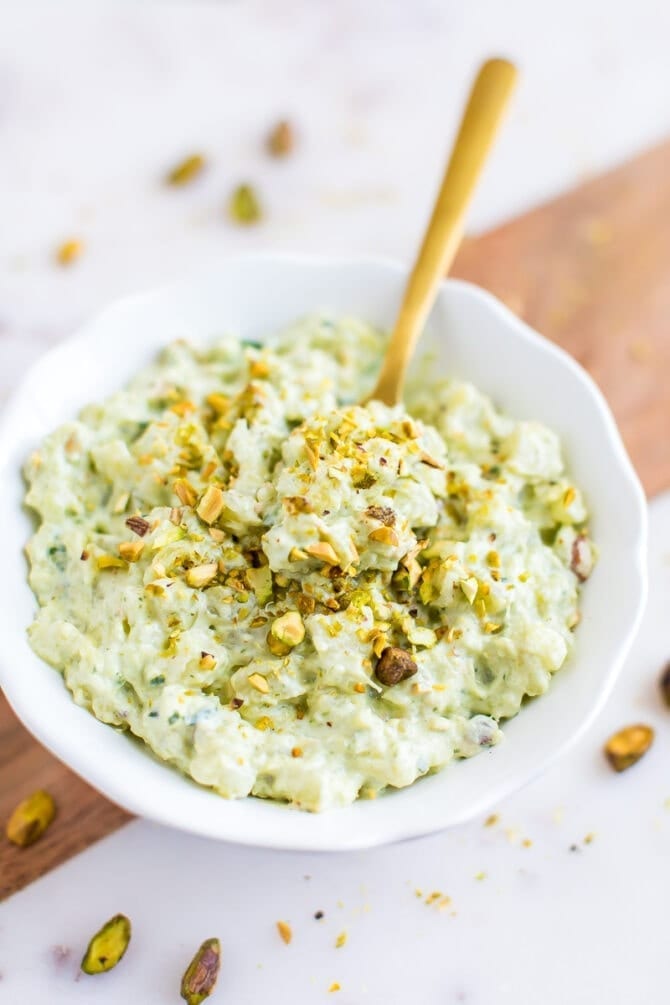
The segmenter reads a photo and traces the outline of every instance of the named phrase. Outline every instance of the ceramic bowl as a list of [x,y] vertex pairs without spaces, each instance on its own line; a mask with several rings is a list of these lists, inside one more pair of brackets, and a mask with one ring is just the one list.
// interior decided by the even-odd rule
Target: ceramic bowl
[[165,344],[178,337],[205,343],[227,332],[259,340],[304,314],[321,308],[357,316],[382,327],[393,325],[408,269],[385,261],[253,257],[222,262],[218,267],[184,282],[118,302],[37,362],[10,399],[0,421],[0,521],[5,539],[0,590],[0,684],[17,715],[42,744],[87,781],[128,811],[201,835],[248,844],[290,849],[339,850],[367,847],[434,832],[477,816],[531,779],[573,743],[604,703],[633,639],[645,601],[646,507],[644,497],[606,402],[589,376],[573,359],[523,323],[491,295],[468,283],[450,280],[443,282],[421,345],[435,353],[445,373],[474,382],[514,417],[539,419],[560,433],[571,473],[583,489],[592,513],[592,532],[601,556],[583,594],[583,614],[572,659],[555,677],[547,694],[527,704],[507,726],[500,746],[380,798],[317,815],[254,798],[230,802],[192,782],[155,759],[142,744],[100,722],[73,702],[58,673],[32,653],[25,634],[36,610],[23,549],[33,524],[23,505],[22,463],[47,433],[86,404],[119,388]]

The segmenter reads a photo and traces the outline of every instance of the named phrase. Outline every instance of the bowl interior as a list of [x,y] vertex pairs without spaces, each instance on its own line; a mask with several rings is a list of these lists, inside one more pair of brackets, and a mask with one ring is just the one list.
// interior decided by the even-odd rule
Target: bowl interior
[[6,531],[5,574],[0,581],[0,680],[7,697],[22,720],[49,749],[100,790],[130,810],[168,824],[210,836],[274,847],[325,849],[362,847],[440,829],[475,815],[535,775],[583,729],[605,699],[633,637],[644,604],[646,513],[643,496],[610,414],[594,384],[574,361],[522,324],[494,298],[463,282],[444,283],[423,340],[446,373],[473,381],[514,417],[539,419],[553,427],[562,438],[571,472],[584,490],[593,515],[592,532],[601,554],[584,596],[574,659],[558,673],[547,695],[528,704],[506,727],[506,740],[495,749],[385,797],[321,815],[310,815],[256,799],[229,802],[195,785],[150,756],[144,746],[102,724],[72,702],[59,674],[36,657],[27,643],[26,630],[34,615],[35,601],[28,586],[23,546],[31,532],[31,519],[22,507],[24,487],[20,472],[24,460],[45,434],[92,400],[99,399],[121,386],[167,342],[180,337],[203,343],[229,332],[261,340],[300,316],[319,308],[359,316],[384,328],[393,324],[407,270],[387,263],[364,261],[338,263],[296,259],[256,258],[229,262],[189,281],[113,305],[75,336],[38,361],[10,402],[0,424],[0,469],[3,473],[0,518]]

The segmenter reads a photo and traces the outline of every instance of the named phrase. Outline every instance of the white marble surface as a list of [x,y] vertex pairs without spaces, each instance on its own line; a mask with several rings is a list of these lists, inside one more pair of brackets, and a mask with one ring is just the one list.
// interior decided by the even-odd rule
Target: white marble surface
[[[0,399],[34,357],[110,298],[174,277],[231,252],[257,248],[373,252],[409,257],[424,221],[468,76],[481,57],[499,51],[518,59],[524,76],[514,108],[477,197],[471,225],[487,227],[670,132],[669,8],[658,0],[638,0],[634,9],[593,0],[565,0],[558,8],[525,0],[461,2],[410,0],[266,0],[215,4],[4,7],[0,39]],[[500,808],[501,824],[485,829],[481,821],[438,837],[361,855],[325,857],[267,853],[214,845],[138,821],[0,906],[0,1003],[176,1002],[179,977],[195,944],[216,932],[223,941],[225,958],[217,1001],[303,1005],[321,1001],[446,1005],[450,1002],[580,1005],[651,1000],[667,984],[663,939],[669,890],[668,719],[654,690],[657,671],[669,654],[663,595],[670,585],[670,496],[652,506],[655,585],[645,627],[615,695],[589,735],[562,764]],[[120,909],[136,924],[132,948],[117,971],[102,978],[75,980],[77,957],[95,925]],[[608,730],[637,717],[659,726],[659,740],[646,762],[617,778],[603,764],[599,749]],[[258,185],[268,216],[257,229],[235,230],[221,210],[232,185],[247,178]],[[209,155],[210,169],[198,184],[178,193],[161,187],[160,176],[181,155],[195,148]],[[267,161],[260,144],[267,125],[285,114],[295,122],[301,137],[294,157],[282,164]],[[71,235],[86,241],[86,255],[68,271],[53,266],[52,247]],[[414,888],[447,894],[454,902],[443,912],[415,897]],[[273,927],[280,917],[293,923],[294,942],[284,947]],[[336,950],[335,937],[346,928],[350,941]],[[60,944],[72,952],[58,963]]]

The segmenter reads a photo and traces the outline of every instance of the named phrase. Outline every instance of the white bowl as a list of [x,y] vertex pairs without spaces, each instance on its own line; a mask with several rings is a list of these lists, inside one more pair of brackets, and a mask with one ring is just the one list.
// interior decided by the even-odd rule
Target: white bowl
[[32,653],[25,634],[36,609],[22,549],[31,532],[32,520],[22,506],[24,487],[20,471],[25,458],[56,425],[74,416],[85,403],[102,398],[122,385],[166,343],[179,337],[205,343],[228,331],[257,340],[316,308],[354,315],[388,328],[393,322],[407,275],[405,267],[377,260],[332,261],[295,258],[255,257],[223,261],[218,268],[185,282],[119,302],[38,361],[9,401],[0,425],[0,526],[5,539],[0,587],[0,682],[18,717],[49,750],[109,798],[134,813],[202,835],[249,844],[291,849],[336,850],[363,848],[437,831],[478,815],[538,774],[586,728],[605,701],[635,634],[645,602],[647,506],[606,402],[588,375],[569,356],[522,323],[490,294],[460,280],[443,283],[422,343],[436,349],[447,373],[471,380],[513,416],[541,419],[561,435],[571,472],[584,491],[593,515],[592,530],[601,559],[583,593],[583,616],[572,661],[558,673],[546,695],[526,705],[506,727],[502,745],[374,801],[360,801],[349,807],[316,816],[255,798],[230,802],[190,781],[155,759],[142,744],[102,723],[74,704],[58,673]]

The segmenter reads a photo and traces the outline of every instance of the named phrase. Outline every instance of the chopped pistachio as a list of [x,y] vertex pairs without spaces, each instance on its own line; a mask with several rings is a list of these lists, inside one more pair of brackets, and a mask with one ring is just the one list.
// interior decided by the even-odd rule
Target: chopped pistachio
[[426,465],[432,468],[439,469],[443,469],[444,465],[425,451],[421,451],[419,455],[421,462]]
[[131,939],[131,924],[128,918],[122,914],[117,914],[104,924],[100,930],[94,935],[90,941],[81,963],[81,969],[84,973],[92,975],[109,971],[118,964],[125,954]]
[[201,173],[205,165],[205,158],[199,152],[186,157],[174,166],[167,174],[165,180],[168,185],[175,186],[183,186],[191,182]]
[[638,762],[650,748],[654,739],[654,732],[652,728],[643,724],[636,724],[622,729],[611,736],[605,745],[604,751],[607,759],[616,772],[622,772]]
[[200,1005],[213,992],[219,973],[221,961],[221,949],[219,939],[211,938],[204,941],[198,949],[183,975],[180,992],[187,1005]]
[[295,141],[294,131],[290,123],[286,120],[280,120],[272,129],[268,135],[266,145],[268,152],[275,157],[284,157],[291,153],[294,147]]
[[183,506],[194,507],[197,501],[197,492],[193,485],[185,478],[181,478],[174,481],[173,489]]
[[384,525],[369,532],[368,539],[391,547],[397,547],[399,543],[399,539],[397,534],[391,526]]
[[29,846],[39,839],[47,829],[53,820],[56,812],[54,800],[47,791],[40,789],[35,792],[17,805],[13,811],[6,826],[6,836],[10,842],[21,847]]
[[463,593],[470,604],[472,605],[476,598],[479,587],[478,580],[474,577],[471,577],[461,580],[459,584]]
[[77,239],[69,239],[58,246],[55,253],[56,262],[63,266],[69,266],[78,260],[82,255],[84,248],[83,242]]
[[394,525],[396,520],[396,513],[391,507],[373,506],[368,507],[365,511],[366,515],[376,520],[389,527]]
[[127,562],[123,559],[114,555],[102,554],[96,559],[96,563],[99,570],[103,570],[116,568],[127,569]]
[[266,678],[258,672],[252,672],[247,679],[248,683],[259,692],[263,694],[269,694],[270,688]]
[[389,646],[385,648],[377,664],[375,672],[378,680],[385,686],[393,686],[417,673],[417,665],[410,654],[401,648]]
[[224,507],[224,498],[222,490],[216,486],[209,486],[204,493],[197,506],[196,511],[199,517],[206,523],[211,524],[217,520],[221,513]]
[[215,657],[211,654],[206,652],[202,652],[199,661],[198,665],[201,670],[208,671],[214,669],[216,665],[216,661]]
[[195,588],[200,588],[209,584],[216,576],[218,572],[218,563],[208,563],[193,567],[186,572],[186,580],[189,585]]
[[283,942],[288,945],[292,940],[292,931],[291,927],[287,922],[283,921],[277,921],[277,929],[280,936]]
[[273,587],[272,572],[269,566],[262,566],[258,568],[250,568],[245,571],[246,579],[250,589],[254,592],[258,605],[263,606],[271,601],[273,596]]
[[218,414],[223,414],[228,411],[230,404],[230,398],[220,393],[212,393],[207,396],[206,401],[209,406]]
[[150,528],[149,522],[140,516],[130,516],[125,522],[126,526],[139,536],[144,537]]
[[296,611],[291,611],[275,619],[270,628],[270,633],[274,638],[287,647],[292,648],[300,644],[303,640],[305,636],[305,628],[300,613]]
[[310,556],[323,561],[327,564],[334,566],[339,564],[339,559],[332,545],[327,542],[317,542],[306,546],[305,550]]
[[229,199],[228,210],[231,219],[238,224],[247,225],[255,223],[261,219],[262,211],[256,192],[252,186],[247,184],[241,184],[234,189]]
[[141,540],[136,540],[134,541],[124,541],[119,544],[119,554],[124,560],[130,563],[136,562],[140,557],[144,548],[144,542]]

